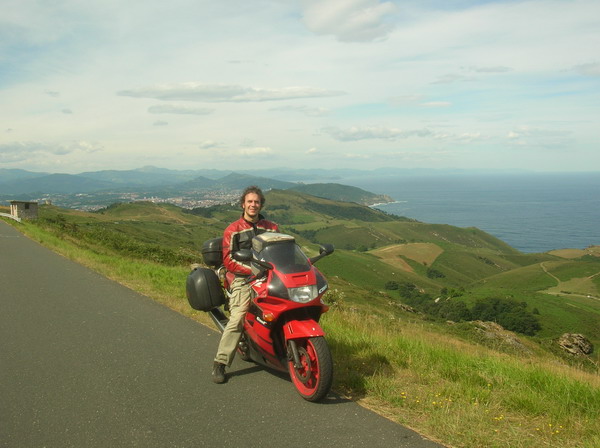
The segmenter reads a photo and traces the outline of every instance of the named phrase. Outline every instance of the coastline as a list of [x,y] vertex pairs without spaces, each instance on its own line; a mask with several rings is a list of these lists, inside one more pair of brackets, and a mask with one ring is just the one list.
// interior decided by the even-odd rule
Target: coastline
[[369,206],[391,214],[430,224],[446,224],[463,228],[476,227],[503,241],[512,247],[524,253],[542,253],[569,248],[582,249],[600,245],[600,235],[597,224],[600,220],[600,175],[562,174],[491,176],[418,177],[378,178],[362,179],[351,183],[364,189],[402,199],[388,202],[378,201]]

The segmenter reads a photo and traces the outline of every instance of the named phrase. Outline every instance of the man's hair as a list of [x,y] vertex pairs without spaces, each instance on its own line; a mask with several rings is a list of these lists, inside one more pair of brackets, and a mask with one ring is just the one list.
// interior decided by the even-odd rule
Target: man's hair
[[265,202],[265,197],[262,191],[259,187],[252,185],[254,186],[248,186],[243,192],[240,199],[240,206],[243,206],[246,197],[249,193],[253,193],[258,195],[260,199],[261,203],[261,207],[264,206]]

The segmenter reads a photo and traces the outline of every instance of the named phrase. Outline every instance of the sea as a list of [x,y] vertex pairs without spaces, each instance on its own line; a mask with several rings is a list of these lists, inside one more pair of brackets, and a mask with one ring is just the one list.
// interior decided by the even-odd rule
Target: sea
[[415,219],[427,223],[449,224],[460,227],[476,227],[496,237],[522,252],[529,253],[540,253],[563,248],[576,248],[581,249],[594,245],[600,245],[600,172],[590,173],[520,173],[516,174],[494,173],[478,174],[400,175],[369,177],[347,178],[344,182],[372,192],[391,196],[396,202],[375,205],[375,207],[388,213]]

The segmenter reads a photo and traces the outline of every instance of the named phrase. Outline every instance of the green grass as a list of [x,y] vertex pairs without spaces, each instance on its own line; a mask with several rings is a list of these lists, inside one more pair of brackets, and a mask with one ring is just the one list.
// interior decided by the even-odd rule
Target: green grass
[[492,276],[478,282],[471,288],[475,291],[504,291],[507,295],[514,291],[527,292],[535,292],[555,286],[558,282],[545,273],[539,264],[531,265],[515,269]]
[[[565,333],[583,333],[597,348],[600,344],[600,308],[598,300],[572,294],[565,294],[558,296],[541,292],[558,286],[557,280],[544,271],[541,264],[533,264],[481,280],[471,287],[463,299],[471,305],[478,299],[488,297],[508,297],[520,302],[526,302],[530,310],[536,308],[540,311],[539,317],[542,329],[536,336],[542,339],[554,339]],[[588,263],[580,264],[576,262],[554,259],[556,260],[543,262],[549,273],[566,280],[593,273],[597,263]],[[600,361],[600,354],[597,350],[592,356],[596,361]]]
[[592,261],[572,261],[563,263],[553,269],[548,270],[562,281],[566,281],[575,278],[589,277],[596,274],[600,273],[600,259]]
[[558,368],[547,360],[510,357],[448,337],[420,324],[369,316],[342,308],[324,317],[324,324],[336,363],[336,387],[357,399],[418,430],[454,446],[473,447],[532,447],[545,446],[568,447],[592,447],[598,440],[600,409],[600,391],[597,377],[576,372],[573,378],[567,368]]

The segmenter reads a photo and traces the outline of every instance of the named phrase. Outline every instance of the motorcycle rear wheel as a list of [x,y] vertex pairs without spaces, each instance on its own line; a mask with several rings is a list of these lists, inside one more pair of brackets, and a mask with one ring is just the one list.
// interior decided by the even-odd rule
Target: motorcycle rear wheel
[[333,377],[333,365],[331,353],[327,343],[323,336],[296,340],[300,362],[300,367],[295,367],[293,359],[289,361],[288,366],[292,382],[301,396],[308,401],[314,402],[320,400],[327,395],[331,388]]

